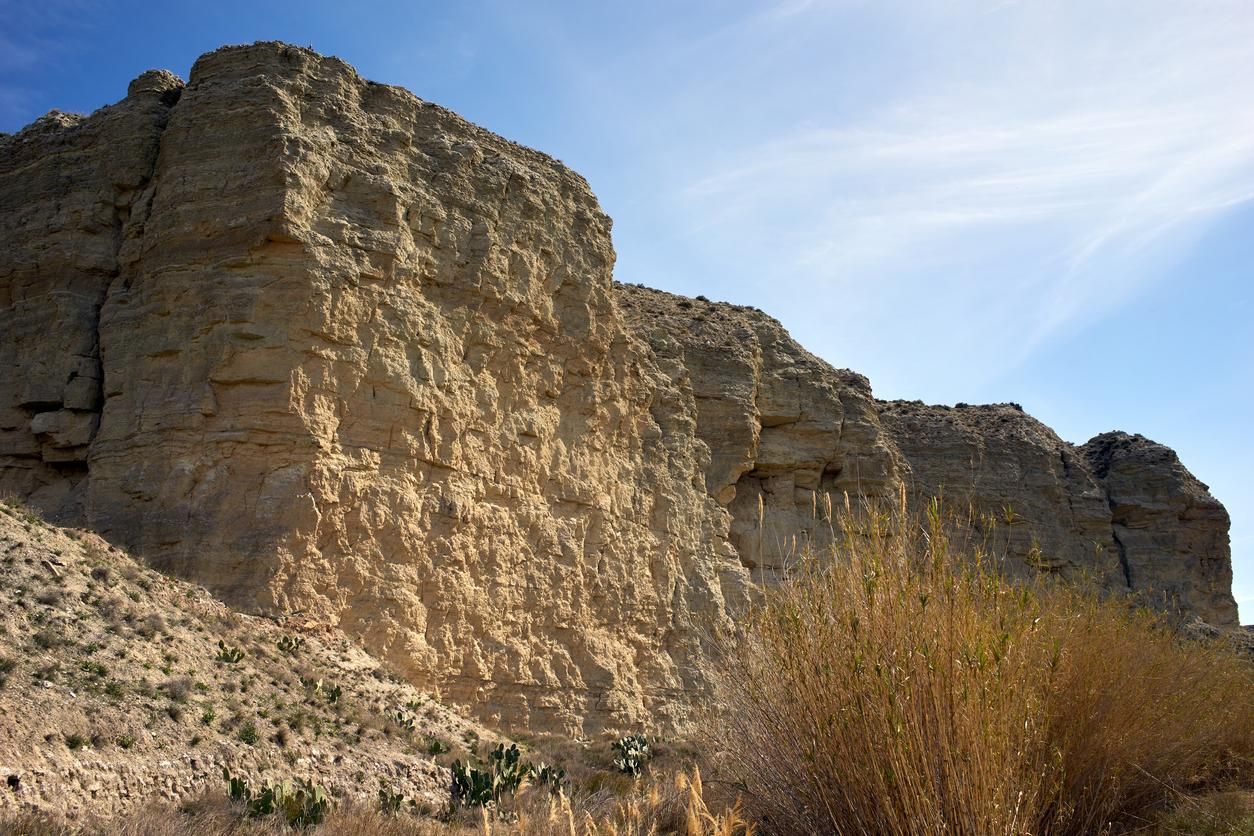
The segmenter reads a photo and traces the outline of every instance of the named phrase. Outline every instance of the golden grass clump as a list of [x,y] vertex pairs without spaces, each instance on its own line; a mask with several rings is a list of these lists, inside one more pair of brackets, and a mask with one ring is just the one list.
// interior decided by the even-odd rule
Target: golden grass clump
[[1250,774],[1254,747],[1254,668],[1222,643],[1183,639],[1160,618],[1117,600],[1104,601],[1059,583],[1016,584],[1005,580],[985,545],[960,542],[952,532],[971,527],[951,525],[935,502],[921,520],[904,509],[850,511],[847,498],[830,555],[804,559],[793,580],[772,591],[729,644],[710,730],[721,767],[745,788],[748,814],[768,833],[988,834],[1087,834],[1142,823],[1184,793]]

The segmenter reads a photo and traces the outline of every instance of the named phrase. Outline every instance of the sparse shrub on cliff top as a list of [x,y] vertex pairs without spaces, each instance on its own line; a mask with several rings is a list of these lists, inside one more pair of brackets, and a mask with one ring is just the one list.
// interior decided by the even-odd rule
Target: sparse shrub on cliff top
[[1148,817],[1182,788],[1203,786],[1244,770],[1249,777],[1254,745],[1254,669],[1217,643],[1185,642],[1158,618],[1117,601],[1103,602],[1063,585],[1016,586],[999,577],[984,544],[955,542],[941,509],[935,504],[921,521],[898,508],[850,510],[847,499],[831,554],[805,559],[794,580],[772,591],[727,646],[711,733],[725,769],[748,790],[749,811],[771,833],[984,834],[1085,834]]

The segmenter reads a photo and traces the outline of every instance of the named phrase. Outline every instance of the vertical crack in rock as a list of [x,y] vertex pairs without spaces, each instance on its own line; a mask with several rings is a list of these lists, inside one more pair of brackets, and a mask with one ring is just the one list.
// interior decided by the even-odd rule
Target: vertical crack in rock
[[1116,547],[1120,565],[1123,572],[1125,585],[1129,591],[1133,591],[1135,587],[1129,562],[1127,548],[1120,537],[1118,531],[1120,523],[1114,515],[1115,509],[1113,501],[1111,501],[1112,520],[1111,535]]
[[1237,608],[1231,592],[1231,566],[1228,513],[1203,484],[1185,468],[1174,451],[1143,436],[1111,431],[1097,436],[1078,449],[1102,487],[1107,500],[1112,535],[1118,546],[1128,588],[1158,607],[1195,615],[1216,626],[1236,626]]

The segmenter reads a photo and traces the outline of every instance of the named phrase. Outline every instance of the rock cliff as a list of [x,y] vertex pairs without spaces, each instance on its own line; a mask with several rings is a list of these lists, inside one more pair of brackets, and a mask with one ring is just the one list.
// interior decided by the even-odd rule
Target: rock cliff
[[737,615],[758,581],[777,579],[793,551],[822,534],[814,519],[822,494],[961,493],[988,507],[1012,506],[1026,523],[1012,541],[1025,565],[1087,572],[1108,587],[1169,592],[1177,605],[1220,625],[1234,623],[1224,510],[1167,450],[1137,437],[1104,436],[1077,450],[1013,407],[951,409],[875,401],[865,377],[833,369],[796,345],[776,322],[752,310],[614,284],[610,224],[584,180],[551,158],[506,141],[400,89],[367,82],[341,61],[278,43],[219,49],[197,61],[186,84],[166,72],[144,73],[121,102],[85,117],[53,113],[0,142],[0,489],[17,494],[63,520],[85,524],[164,569],[200,581],[237,606],[337,625],[414,680],[505,724],[580,731],[615,725],[684,723],[689,696],[704,688],[702,637]]
[[803,542],[822,544],[827,527],[816,510],[824,493],[846,491],[855,496],[892,497],[904,486],[918,504],[940,495],[949,506],[995,517],[999,524],[994,543],[1012,574],[1047,571],[1117,592],[1135,592],[1154,605],[1196,615],[1215,625],[1235,626],[1227,513],[1170,449],[1139,436],[1108,432],[1077,448],[1013,404],[949,407],[873,399],[866,377],[829,366],[792,340],[777,321],[752,308],[685,298],[639,286],[619,285],[623,314],[659,356],[670,357],[690,375],[697,408],[697,434],[713,451],[706,481],[711,495],[732,513],[730,537],[755,580],[772,581]]

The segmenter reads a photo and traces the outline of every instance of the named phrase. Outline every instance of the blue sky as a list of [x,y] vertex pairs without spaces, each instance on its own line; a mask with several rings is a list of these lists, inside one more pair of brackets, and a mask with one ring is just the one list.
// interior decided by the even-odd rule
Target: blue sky
[[1231,512],[1236,591],[1245,622],[1254,617],[1254,249],[1254,6],[1246,0],[785,0],[774,2],[533,3],[480,0],[458,3],[163,3],[0,0],[0,130],[13,131],[51,108],[86,112],[123,96],[128,80],[151,66],[186,74],[196,55],[222,44],[277,38],[341,56],[375,81],[400,84],[512,139],[547,151],[585,174],[615,222],[619,279],[761,307],[783,321],[804,344],[833,363],[868,374],[878,396],[957,402],[1018,401],[1072,442],[1118,427],[1170,444]]

